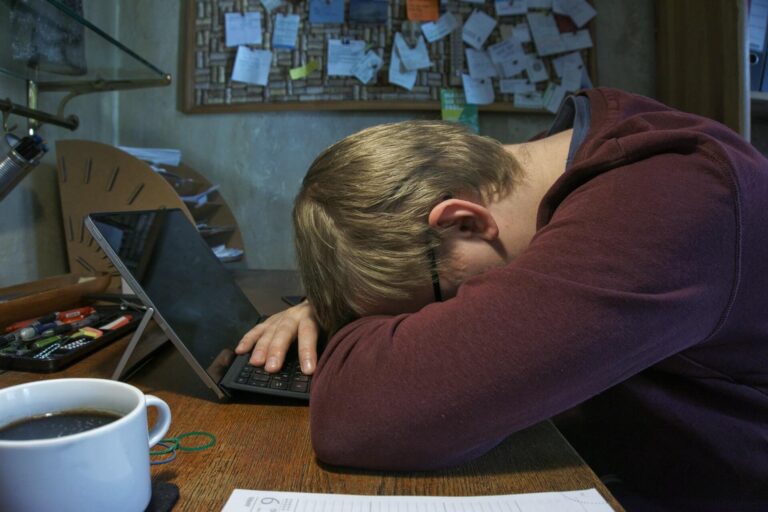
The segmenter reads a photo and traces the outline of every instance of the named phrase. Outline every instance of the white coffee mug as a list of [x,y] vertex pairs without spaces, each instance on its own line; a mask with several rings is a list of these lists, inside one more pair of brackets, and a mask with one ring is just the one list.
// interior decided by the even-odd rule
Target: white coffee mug
[[[103,379],[71,378],[38,381],[0,389],[0,428],[24,419],[51,413],[79,410],[95,410],[115,413],[121,417],[110,423],[86,431],[54,438],[17,441],[0,439],[0,509],[14,511],[79,511],[141,512],[145,509],[151,498],[149,447],[154,446],[167,433],[171,419],[170,409],[164,401],[152,395],[145,395],[138,389],[126,383]],[[150,405],[158,410],[157,420],[148,433],[147,409]]]

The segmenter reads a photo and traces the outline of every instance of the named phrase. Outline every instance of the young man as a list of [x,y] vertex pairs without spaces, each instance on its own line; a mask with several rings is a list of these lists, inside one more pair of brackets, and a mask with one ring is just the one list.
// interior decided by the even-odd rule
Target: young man
[[277,370],[288,345],[297,335],[304,371],[313,372],[318,325],[334,335],[325,348],[312,384],[311,415],[313,442],[319,459],[332,464],[394,470],[430,469],[456,464],[484,453],[514,432],[567,411],[560,426],[599,474],[610,472],[663,510],[768,510],[768,268],[768,162],[739,136],[716,122],[668,108],[650,99],[610,89],[595,89],[567,98],[546,138],[507,147],[441,123],[413,122],[370,128],[341,141],[319,155],[307,174],[293,212],[299,265],[309,300],[247,333],[237,350],[242,353],[253,350],[252,361]]

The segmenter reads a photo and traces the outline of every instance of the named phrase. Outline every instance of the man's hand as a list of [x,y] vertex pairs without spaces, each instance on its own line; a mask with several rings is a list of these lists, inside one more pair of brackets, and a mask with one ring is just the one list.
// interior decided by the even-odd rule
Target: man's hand
[[293,341],[298,338],[298,351],[302,372],[309,375],[314,372],[317,361],[318,324],[315,318],[314,310],[307,300],[297,305],[271,316],[245,334],[235,349],[236,354],[244,354],[253,350],[249,363],[255,366],[264,365],[266,370],[270,372],[277,372],[282,366],[288,349]]

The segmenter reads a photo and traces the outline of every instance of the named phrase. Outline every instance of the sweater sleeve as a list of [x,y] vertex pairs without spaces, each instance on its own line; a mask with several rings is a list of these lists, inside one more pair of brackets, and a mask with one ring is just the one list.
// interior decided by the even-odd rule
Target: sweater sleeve
[[391,317],[381,316],[362,318],[337,333],[323,353],[313,384],[310,406],[312,441],[319,459],[330,464],[390,470],[430,469],[457,464],[486,452],[510,434],[566,410],[666,358],[707,339],[721,323],[735,285],[737,228],[734,192],[726,170],[704,157],[661,155],[605,172],[570,193],[555,211],[549,223],[538,231],[528,249],[510,264],[465,281],[454,299],[429,305],[418,312]]

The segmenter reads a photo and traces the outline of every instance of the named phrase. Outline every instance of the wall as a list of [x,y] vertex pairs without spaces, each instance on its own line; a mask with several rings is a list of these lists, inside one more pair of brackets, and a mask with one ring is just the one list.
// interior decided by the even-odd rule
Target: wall
[[[123,145],[170,147],[180,148],[185,162],[203,173],[212,181],[221,184],[221,193],[232,209],[243,232],[249,266],[261,268],[291,268],[293,264],[290,217],[291,204],[306,169],[316,155],[325,147],[351,133],[374,124],[417,118],[433,118],[440,114],[433,112],[270,112],[241,114],[185,115],[177,111],[177,87],[122,93],[120,100],[120,140]],[[653,93],[653,6],[651,0],[601,0],[596,2],[598,13],[597,27],[599,83],[647,94]],[[121,1],[120,20],[132,20],[121,24],[120,38],[160,68],[178,72],[180,24],[167,21],[180,19],[181,3],[175,0]],[[547,115],[481,114],[481,132],[506,142],[520,141],[546,128],[552,118]]]
[[[373,124],[417,118],[435,118],[438,112],[294,112],[204,115],[188,116],[177,111],[177,84],[170,87],[92,95],[73,100],[66,113],[75,112],[81,117],[81,128],[72,133],[48,129],[47,138],[81,138],[132,146],[171,147],[182,149],[184,161],[221,186],[221,193],[232,208],[244,235],[249,268],[292,268],[294,264],[290,219],[291,203],[307,166],[321,150],[342,137]],[[66,271],[66,255],[61,231],[58,200],[54,175],[37,171],[0,204],[0,286],[31,280]],[[598,13],[596,31],[599,85],[617,87],[651,96],[654,89],[653,0],[595,0]],[[155,65],[178,77],[181,2],[177,0],[116,0],[112,2],[86,1],[86,16]],[[549,115],[481,114],[481,132],[508,143],[523,140],[547,127],[551,119]],[[1,96],[5,96],[4,84],[0,82]]]

